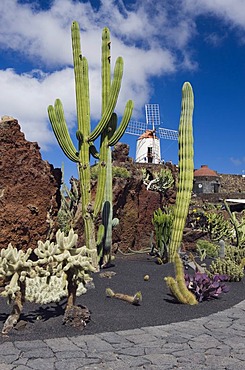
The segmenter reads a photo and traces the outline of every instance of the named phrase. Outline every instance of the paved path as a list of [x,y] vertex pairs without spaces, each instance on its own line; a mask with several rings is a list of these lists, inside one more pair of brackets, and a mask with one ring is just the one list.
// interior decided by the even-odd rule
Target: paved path
[[[163,370],[168,369],[200,370],[204,369],[217,370],[245,370],[245,300],[232,308],[203,318],[161,326],[147,327],[131,330],[90,335],[85,335],[42,340],[5,342],[0,345],[0,370],[55,370],[104,369],[108,370],[113,369],[145,369],[150,370],[159,369]],[[159,316],[165,313],[159,311]]]

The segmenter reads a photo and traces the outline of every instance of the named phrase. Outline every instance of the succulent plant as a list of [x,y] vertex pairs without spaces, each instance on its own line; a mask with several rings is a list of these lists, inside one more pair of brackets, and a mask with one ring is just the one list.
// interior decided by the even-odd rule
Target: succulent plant
[[209,277],[207,273],[195,272],[195,274],[191,275],[187,273],[185,275],[185,282],[187,287],[195,296],[198,302],[201,302],[205,300],[209,300],[218,297],[222,292],[225,293],[229,291],[228,287],[224,282],[228,280],[228,275],[222,275],[216,274],[211,277]]
[[223,275],[227,275],[229,281],[239,281],[243,278],[244,274],[244,267],[242,263],[240,265],[236,264],[233,260],[227,257],[225,258],[218,258],[210,264],[208,274],[210,274],[210,276],[217,274]]
[[[58,142],[65,155],[72,161],[77,163],[79,175],[81,192],[81,200],[82,216],[84,221],[85,237],[85,243],[93,252],[93,266],[98,268],[98,258],[96,250],[95,227],[94,222],[101,209],[104,193],[107,166],[108,148],[118,142],[125,131],[132,114],[133,107],[133,103],[130,99],[126,105],[121,123],[117,126],[117,117],[114,111],[117,101],[121,85],[123,70],[123,59],[120,57],[117,58],[114,71],[113,80],[111,81],[110,49],[111,47],[109,28],[104,28],[102,34],[102,115],[101,119],[95,128],[91,130],[89,91],[88,64],[87,60],[82,54],[80,40],[80,29],[78,23],[74,21],[71,28],[75,83],[78,130],[76,134],[78,145],[77,150],[73,143],[68,130],[61,101],[57,99],[53,107],[51,104],[48,108],[49,119]],[[98,164],[99,168],[98,180],[95,201],[92,205],[91,190],[90,155],[99,160]],[[100,151],[98,152],[94,144],[95,140],[100,138]]]
[[58,228],[62,231],[64,231],[66,235],[68,234],[70,229],[75,227],[76,213],[79,207],[80,196],[78,186],[78,181],[73,177],[70,179],[71,189],[69,189],[65,182],[64,177],[64,167],[62,164],[62,175],[61,198],[61,204],[58,212],[58,216],[57,220],[58,224]]
[[207,257],[213,258],[218,257],[219,253],[219,245],[217,245],[207,240],[199,239],[196,244],[196,248],[201,260],[205,259]]
[[212,212],[206,212],[205,214],[207,222],[207,226],[206,227],[209,234],[211,240],[214,241],[218,241],[221,239],[230,239],[230,238],[232,234],[232,228],[229,220],[225,220],[224,217],[222,213]]
[[153,179],[150,179],[150,174],[144,169],[142,169],[143,181],[147,188],[147,190],[157,191],[163,193],[165,193],[167,189],[171,188],[172,187],[174,183],[174,179],[171,170],[167,168],[164,168],[159,171],[153,171]]
[[194,305],[198,303],[198,302],[194,294],[190,291],[188,289],[185,282],[184,270],[182,261],[178,253],[176,253],[174,262],[175,270],[176,277],[174,278],[170,276],[166,277],[165,277],[164,281],[165,280],[173,296],[181,303],[192,305]]
[[39,241],[37,247],[34,251],[37,258],[34,262],[30,257],[33,250],[29,249],[25,252],[19,251],[10,244],[7,249],[2,249],[0,259],[0,277],[4,284],[4,288],[0,295],[7,298],[9,302],[13,302],[13,308],[12,312],[5,322],[2,333],[6,334],[17,322],[21,313],[23,306],[25,300],[38,303],[45,304],[58,301],[64,296],[68,296],[66,311],[75,304],[76,296],[85,293],[86,289],[85,285],[92,280],[90,273],[96,271],[92,264],[91,250],[85,246],[78,248],[76,247],[78,237],[72,228],[67,236],[59,230],[56,234],[56,243],[48,241],[45,242]]
[[194,106],[194,98],[192,88],[189,82],[185,82],[182,88],[182,100],[180,121],[179,128],[179,172],[178,183],[174,213],[174,217],[172,229],[171,239],[169,247],[169,259],[172,263],[174,261],[176,252],[180,249],[180,245],[182,240],[184,227],[186,222],[191,196],[193,185],[193,176],[194,168],[193,155],[194,157],[193,148],[193,137],[192,118]]
[[226,246],[225,247],[225,257],[226,257],[233,261],[237,264],[239,265],[241,262],[245,257],[245,248],[243,247],[239,247],[228,245]]
[[155,229],[156,243],[157,254],[159,258],[160,258],[165,262],[167,262],[168,258],[168,248],[170,241],[172,227],[173,219],[173,212],[171,207],[167,207],[162,210],[160,208],[154,212],[152,219],[152,223]]
[[241,215],[242,217],[241,221],[240,222],[236,216],[236,212],[231,212],[230,208],[225,200],[224,203],[226,209],[230,216],[230,219],[234,227],[236,236],[236,247],[241,248],[239,247],[243,246],[245,250],[245,225],[244,210]]
[[106,180],[105,189],[104,200],[102,208],[102,224],[99,226],[97,243],[98,255],[100,258],[100,266],[104,267],[110,265],[112,257],[112,229],[119,224],[119,218],[113,218],[113,206],[112,181],[112,166],[111,151],[109,148],[108,152],[107,169],[107,176]]

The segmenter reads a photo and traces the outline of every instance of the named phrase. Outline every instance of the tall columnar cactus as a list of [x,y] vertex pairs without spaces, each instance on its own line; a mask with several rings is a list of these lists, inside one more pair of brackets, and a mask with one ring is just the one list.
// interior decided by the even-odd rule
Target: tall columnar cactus
[[166,277],[165,279],[172,293],[180,302],[193,305],[197,303],[195,296],[189,291],[185,284],[184,275],[183,264],[178,252],[182,240],[185,223],[188,212],[191,195],[193,184],[193,174],[194,170],[193,155],[193,142],[192,119],[194,104],[193,92],[190,83],[185,82],[182,89],[182,101],[181,114],[179,128],[179,173],[178,186],[176,198],[176,202],[174,212],[174,218],[172,228],[171,239],[169,247],[169,261],[175,264],[176,278],[170,277]]
[[194,104],[194,100],[192,88],[189,82],[185,82],[182,89],[182,99],[181,114],[179,128],[179,174],[175,208],[174,213],[174,217],[172,229],[171,240],[169,247],[169,258],[170,262],[173,262],[175,257],[175,253],[179,250],[183,235],[183,232],[188,212],[191,195],[193,184],[193,179],[194,165],[193,158],[194,154],[193,147],[193,137],[192,120]]
[[[113,79],[111,82],[110,47],[110,34],[108,28],[104,28],[102,34],[102,115],[101,119],[93,131],[91,131],[89,90],[88,67],[87,59],[82,56],[80,41],[80,31],[78,23],[74,21],[71,28],[73,56],[75,79],[77,118],[78,129],[76,134],[78,142],[78,148],[76,149],[69,134],[65,120],[62,104],[58,98],[55,102],[54,107],[50,105],[48,108],[48,112],[52,127],[58,142],[66,156],[71,160],[78,163],[80,184],[81,188],[82,214],[84,222],[86,244],[88,248],[95,250],[96,244],[95,239],[94,220],[100,211],[103,199],[106,176],[106,168],[108,147],[114,145],[121,137],[125,131],[132,114],[133,104],[131,100],[127,102],[121,123],[116,130],[117,118],[114,112],[118,97],[121,85],[123,70],[123,59],[118,56],[115,66]],[[99,173],[96,197],[94,205],[92,205],[91,198],[90,175],[90,154],[99,159]],[[94,142],[100,135],[100,153],[95,149]],[[97,254],[93,256],[93,265],[97,266]]]

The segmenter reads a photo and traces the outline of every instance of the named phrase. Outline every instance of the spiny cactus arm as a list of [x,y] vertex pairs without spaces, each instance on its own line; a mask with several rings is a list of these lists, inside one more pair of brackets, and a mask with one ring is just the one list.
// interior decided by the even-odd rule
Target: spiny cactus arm
[[100,154],[93,143],[90,143],[89,148],[89,152],[95,159],[99,159],[100,158]]
[[112,204],[110,201],[106,200],[103,205],[102,217],[102,221],[105,228],[105,230],[104,251],[105,253],[109,251],[107,250],[110,250],[112,241]]
[[188,290],[188,289],[185,283],[183,263],[178,253],[176,253],[174,262],[175,262],[176,281],[178,285],[179,289],[181,293],[185,298],[187,302],[187,304],[194,305],[198,303],[194,294]]
[[108,101],[109,93],[110,95],[111,81],[111,66],[110,43],[111,45],[110,38],[110,33],[109,28],[105,27],[102,32],[102,61],[101,59],[102,65],[102,113],[105,112]]
[[123,135],[126,129],[131,118],[134,105],[133,101],[131,100],[129,100],[126,105],[121,123],[117,129],[114,134],[109,141],[109,146],[114,146],[120,139]]
[[[99,248],[101,244],[104,236],[104,231],[105,229],[103,224],[100,224],[98,229],[97,236],[97,241],[96,243]],[[99,257],[101,257],[100,254]],[[99,249],[100,251],[100,248]]]
[[193,162],[193,143],[192,120],[194,101],[193,92],[190,83],[186,82],[183,86],[182,91],[182,103],[179,130],[179,178],[174,217],[171,239],[169,250],[169,257],[170,261],[174,260],[175,253],[179,249],[182,238],[190,201],[193,182],[194,163]]
[[15,298],[17,292],[20,291],[20,286],[18,285],[19,275],[16,271],[12,276],[10,281],[5,287],[5,289],[1,292],[1,296],[6,297],[8,297],[8,300],[9,302]]
[[78,22],[73,21],[71,28],[72,42],[73,57],[75,80],[76,99],[77,117],[78,127],[77,136],[79,143],[79,174],[81,187],[82,205],[82,209],[83,217],[89,220],[84,222],[89,222],[90,215],[87,212],[87,208],[90,202],[91,197],[90,190],[90,156],[88,139],[90,132],[90,112],[89,89],[88,66],[86,58],[82,57],[80,37],[80,30]]
[[73,144],[71,139],[65,122],[63,109],[61,101],[58,98],[55,102],[55,108],[51,105],[49,105],[48,109],[48,113],[49,117],[54,133],[59,144],[64,153],[68,158],[74,162],[78,162],[79,160],[78,154]]
[[89,141],[93,141],[100,135],[107,125],[111,117],[116,105],[121,86],[122,77],[123,73],[123,59],[120,57],[118,57],[116,63],[114,71],[114,77],[111,86],[107,104],[100,121],[97,125],[95,129],[93,131],[89,136]]
[[171,293],[180,303],[187,304],[187,300],[186,299],[181,292],[177,283],[175,279],[174,278],[169,276],[170,277],[165,277],[164,280],[165,280],[167,285],[170,290]]
[[195,295],[191,292],[190,292],[186,286],[184,276],[184,270],[182,261],[178,253],[176,253],[174,258],[176,278],[170,277],[166,277],[165,280],[172,293],[176,298],[179,302],[186,304],[193,305],[198,304],[198,302],[196,299]]
[[101,209],[104,197],[105,188],[107,176],[108,158],[109,145],[108,143],[111,138],[115,132],[117,124],[117,114],[113,113],[111,118],[106,129],[101,135],[100,148],[100,158],[98,176],[97,186],[97,190],[94,205],[94,217],[96,217],[99,213]]
[[84,137],[84,141],[86,141],[88,137],[90,130],[90,112],[89,91],[88,68],[88,64],[86,58],[82,56],[81,48],[80,35],[80,28],[78,22],[74,21],[73,20],[71,28],[72,43],[73,57],[74,69],[75,79],[76,99],[77,115],[78,125],[78,129]]
[[102,216],[102,222],[105,228],[105,232],[103,250],[104,248],[104,254],[111,254],[112,238],[112,225],[113,211],[113,207],[112,200],[113,202],[112,185],[112,165],[111,150],[112,149],[108,148],[108,154],[107,163],[106,182],[104,198],[104,202]]
[[65,236],[64,233],[59,230],[58,230],[56,234],[56,238],[57,244],[59,248],[62,252],[68,250],[69,250],[76,246],[78,238],[78,236],[74,231],[73,229],[70,229],[68,236]]

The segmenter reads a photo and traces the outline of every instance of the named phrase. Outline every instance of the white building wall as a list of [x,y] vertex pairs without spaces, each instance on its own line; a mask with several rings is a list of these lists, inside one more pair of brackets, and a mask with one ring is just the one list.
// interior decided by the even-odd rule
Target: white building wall
[[160,141],[157,137],[153,138],[140,138],[137,140],[136,153],[136,162],[141,163],[151,163],[158,164],[161,162]]

